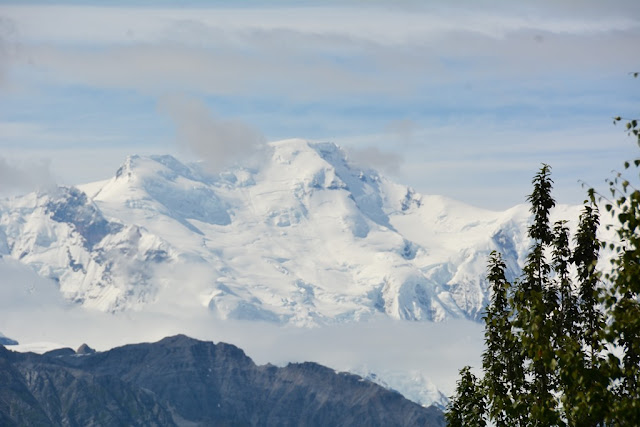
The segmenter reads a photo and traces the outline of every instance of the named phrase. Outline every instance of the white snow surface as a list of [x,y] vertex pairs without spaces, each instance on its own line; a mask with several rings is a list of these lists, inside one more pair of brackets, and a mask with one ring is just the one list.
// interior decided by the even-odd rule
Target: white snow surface
[[[482,343],[481,327],[477,323],[489,298],[485,277],[488,254],[495,249],[503,254],[511,279],[519,274],[530,245],[526,231],[531,219],[528,205],[519,205],[503,212],[481,209],[440,196],[424,195],[351,162],[337,145],[292,139],[268,144],[264,160],[251,167],[236,166],[218,174],[209,174],[203,164],[184,164],[170,156],[129,156],[112,179],[0,200],[0,325],[5,333],[19,341],[18,351],[45,351],[64,343],[74,348],[84,342],[101,349],[180,333],[239,345],[260,363],[314,360],[340,370],[350,370],[400,392],[417,403],[445,405],[444,394],[453,392],[458,369],[468,363],[478,367]],[[552,220],[567,220],[573,229],[582,207],[561,205],[552,210]]]
[[420,404],[426,407],[434,405],[444,410],[449,402],[448,397],[444,394],[420,371],[390,370],[379,370],[373,371],[363,366],[358,368],[351,369],[350,372],[358,375],[368,380],[376,383],[388,389],[397,391],[410,400]]
[[[129,156],[112,179],[71,188],[60,187],[55,191],[34,193],[0,202],[0,253],[30,267],[41,276],[55,280],[64,299],[94,309],[110,312],[148,309],[159,311],[204,307],[223,319],[260,320],[303,327],[362,320],[381,313],[396,319],[437,321],[463,317],[478,320],[488,299],[485,274],[488,254],[495,249],[503,254],[512,276],[518,274],[530,243],[525,233],[530,216],[526,204],[502,212],[480,209],[440,196],[420,195],[408,187],[391,182],[374,171],[355,166],[337,145],[294,139],[269,144],[267,160],[255,168],[236,167],[215,175],[208,174],[200,164],[187,165],[170,156]],[[578,218],[579,207],[560,206],[555,212],[561,218]]]

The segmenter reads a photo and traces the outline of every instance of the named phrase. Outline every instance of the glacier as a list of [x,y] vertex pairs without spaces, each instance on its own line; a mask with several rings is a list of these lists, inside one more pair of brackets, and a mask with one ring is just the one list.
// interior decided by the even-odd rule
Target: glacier
[[[155,310],[207,310],[223,319],[258,320],[301,327],[364,320],[381,314],[396,319],[437,322],[452,318],[480,319],[489,296],[485,276],[487,255],[494,249],[504,254],[510,277],[518,276],[530,243],[526,231],[531,217],[525,204],[501,212],[481,209],[441,196],[420,194],[409,187],[394,183],[377,172],[354,164],[338,145],[293,139],[269,143],[264,161],[254,167],[236,166],[214,175],[201,163],[184,164],[172,156],[129,156],[110,180],[32,193],[0,201],[0,256],[10,257],[55,282],[64,298],[83,307],[108,312]],[[577,218],[580,207],[560,205],[553,214],[564,219]]]

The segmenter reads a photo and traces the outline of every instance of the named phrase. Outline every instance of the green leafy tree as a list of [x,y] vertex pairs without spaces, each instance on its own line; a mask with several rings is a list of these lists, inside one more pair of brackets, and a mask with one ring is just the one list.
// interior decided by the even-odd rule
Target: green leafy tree
[[525,415],[523,408],[518,406],[515,397],[523,391],[524,375],[517,337],[514,335],[510,317],[509,292],[511,286],[505,276],[506,266],[499,253],[493,251],[489,258],[487,278],[491,289],[491,299],[484,318],[485,324],[485,350],[482,355],[484,376],[484,384],[489,404],[489,416],[497,427],[512,426],[517,419],[517,425],[524,425]]
[[[532,181],[534,189],[529,198],[533,220],[528,230],[532,243],[521,278],[512,284],[505,277],[506,266],[499,253],[492,252],[489,259],[487,277],[492,295],[485,316],[485,350],[483,354],[483,380],[479,383],[465,367],[448,415],[450,425],[471,425],[479,419],[478,408],[484,408],[484,416],[498,426],[583,426],[632,425],[627,420],[637,420],[639,379],[637,367],[640,350],[638,316],[633,321],[625,316],[626,310],[639,310],[638,262],[629,259],[631,253],[638,255],[640,223],[619,229],[620,239],[627,244],[616,260],[617,272],[606,277],[619,283],[611,287],[606,299],[597,266],[600,244],[596,234],[599,224],[599,215],[595,204],[586,204],[580,216],[575,238],[575,248],[571,251],[569,230],[565,221],[556,222],[551,228],[549,217],[555,202],[551,196],[552,183],[548,166],[544,164]],[[610,354],[605,358],[608,343],[625,350],[621,360]],[[604,315],[599,307],[605,299],[611,321],[609,328],[604,328]],[[607,209],[624,209],[624,201]],[[629,251],[629,241],[633,244],[636,252]]]
[[486,410],[486,404],[484,398],[484,393],[480,384],[476,377],[471,373],[469,365],[460,370],[460,378],[457,383],[456,394],[452,397],[446,412],[445,416],[448,426],[453,427],[482,427],[486,426],[485,414]]
[[572,260],[576,267],[579,290],[579,305],[580,329],[579,334],[582,338],[582,343],[588,354],[588,362],[591,367],[598,365],[597,355],[602,349],[601,341],[604,324],[603,316],[598,305],[602,297],[602,291],[600,274],[596,269],[601,243],[597,237],[597,232],[600,222],[597,206],[586,204],[581,214],[575,238],[576,246],[573,255]]
[[[616,177],[609,181],[610,191],[615,201],[605,204],[606,209],[619,224],[616,228],[618,242],[609,244],[609,248],[618,255],[612,260],[613,268],[611,273],[606,275],[606,279],[612,284],[605,300],[605,304],[610,314],[610,321],[606,332],[608,341],[618,346],[622,353],[622,357],[609,356],[610,375],[614,381],[611,421],[619,425],[640,425],[640,190],[619,172]],[[630,134],[636,135],[640,146],[640,132],[637,120],[629,120],[626,126]],[[640,166],[640,159],[635,159],[632,163],[625,162],[625,169],[630,169],[633,165],[637,170]]]
[[571,257],[572,253],[569,247],[569,230],[565,221],[557,221],[554,228],[552,255],[553,267],[555,273],[556,279],[554,284],[558,292],[558,301],[554,315],[554,322],[556,327],[554,340],[557,345],[562,345],[565,338],[577,338],[577,328],[579,321],[577,299],[573,287],[570,271]]
[[528,230],[529,235],[533,242],[523,270],[522,280],[518,281],[513,300],[514,323],[521,347],[525,372],[530,379],[525,385],[524,392],[517,396],[518,404],[527,407],[532,425],[548,426],[558,424],[559,420],[554,392],[557,385],[553,374],[557,366],[553,342],[554,330],[553,313],[557,310],[558,296],[550,278],[552,267],[545,256],[554,239],[549,218],[551,209],[555,206],[555,201],[551,195],[551,191],[553,182],[550,177],[551,168],[545,164],[532,180],[533,191],[528,198],[533,216],[533,221]]
[[565,221],[559,221],[554,224],[552,248],[552,263],[555,274],[555,285],[558,291],[558,302],[551,317],[554,325],[553,332],[554,358],[557,362],[555,369],[551,374],[554,378],[562,397],[565,418],[568,425],[578,425],[576,410],[578,403],[582,375],[578,375],[584,365],[578,331],[579,321],[578,304],[571,277],[570,269],[572,253],[569,246],[569,230]]
[[599,308],[601,297],[600,275],[596,268],[599,256],[600,242],[596,235],[599,224],[599,214],[596,206],[586,202],[579,219],[575,239],[575,248],[570,260],[576,267],[576,280],[577,290],[576,309],[564,310],[571,313],[574,319],[573,327],[558,348],[559,368],[559,380],[562,387],[562,400],[565,418],[570,426],[595,426],[602,425],[609,409],[607,388],[609,380],[601,355],[604,349],[603,340],[603,316]]
[[[608,181],[611,200],[600,195],[599,201],[606,200],[605,208],[610,214],[615,223],[617,241],[605,245],[616,254],[612,262],[612,271],[604,276],[609,285],[604,293],[603,301],[608,324],[604,329],[607,343],[616,347],[618,352],[608,354],[607,363],[603,365],[610,380],[609,395],[611,408],[606,417],[610,424],[624,426],[640,426],[640,191],[637,184],[639,181],[640,157],[624,163],[625,174],[618,172],[614,178]],[[614,124],[624,121],[627,134],[634,137],[640,147],[640,128],[638,119],[626,119],[618,116],[614,118]],[[595,202],[596,191],[590,188],[590,196]],[[640,74],[636,71],[633,75],[636,79]]]
[[[499,253],[493,252],[489,259],[487,276],[492,296],[485,315],[485,350],[482,355],[484,376],[480,384],[467,367],[462,370],[457,392],[446,416],[451,426],[484,425],[486,416],[497,426],[640,426],[640,189],[631,182],[639,182],[640,158],[624,164],[626,176],[619,172],[609,183],[610,200],[589,188],[590,203],[585,202],[571,249],[569,231],[564,221],[550,226],[549,213],[556,203],[551,196],[552,183],[549,165],[543,165],[532,181],[533,191],[529,198],[533,220],[528,233],[533,242],[520,279],[511,284],[505,279],[505,264]],[[617,240],[604,245],[597,236],[600,219],[596,198],[599,202],[606,200],[605,209],[612,217]],[[606,247],[615,254],[610,272],[603,275],[597,269],[601,247]],[[627,133],[635,136],[640,147],[640,127],[637,120],[615,117],[614,122],[626,121]],[[635,167],[634,179],[626,178]]]

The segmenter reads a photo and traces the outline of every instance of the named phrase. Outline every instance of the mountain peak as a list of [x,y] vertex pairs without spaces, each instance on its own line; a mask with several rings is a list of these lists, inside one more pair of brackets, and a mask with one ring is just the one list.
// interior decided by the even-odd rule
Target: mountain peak
[[522,209],[497,212],[478,209],[437,196],[422,196],[406,186],[393,183],[375,171],[354,166],[340,147],[332,143],[293,139],[269,143],[264,161],[252,168],[233,167],[217,175],[207,174],[201,164],[184,164],[171,155],[129,156],[112,179],[76,189],[65,189],[38,203],[32,196],[5,202],[0,212],[0,248],[10,256],[36,268],[39,273],[58,281],[63,294],[74,302],[105,310],[141,309],[149,304],[207,310],[219,317],[307,325],[365,319],[381,314],[402,319],[435,321],[462,316],[477,319],[488,297],[484,272],[487,255],[495,248],[509,255],[507,263],[515,275],[529,246],[526,232],[529,213]]
[[129,155],[116,173],[115,178],[118,179],[126,178],[130,180],[134,175],[141,179],[145,179],[161,177],[173,181],[180,178],[196,181],[202,181],[204,178],[199,171],[195,171],[193,167],[186,166],[174,157],[170,155],[153,155],[149,156]]

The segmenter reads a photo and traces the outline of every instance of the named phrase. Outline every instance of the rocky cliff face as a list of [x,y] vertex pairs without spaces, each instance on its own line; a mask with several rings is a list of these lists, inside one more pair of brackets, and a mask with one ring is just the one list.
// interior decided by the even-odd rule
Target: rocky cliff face
[[382,426],[444,426],[442,412],[434,407],[425,408],[407,400],[402,396],[354,375],[337,372],[315,363],[291,364],[282,368],[269,365],[258,366],[237,347],[222,343],[216,344],[200,341],[179,335],[153,343],[128,345],[103,352],[79,354],[70,349],[57,350],[43,355],[14,353],[0,346],[0,425],[170,425],[298,426],[355,425]]

